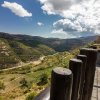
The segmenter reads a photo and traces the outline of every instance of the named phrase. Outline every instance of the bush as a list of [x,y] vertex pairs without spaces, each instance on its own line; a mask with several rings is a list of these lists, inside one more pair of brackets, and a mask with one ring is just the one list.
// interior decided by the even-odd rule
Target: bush
[[26,100],[34,100],[34,99],[36,95],[36,93],[34,92],[30,93],[26,98]]
[[9,79],[11,80],[9,81],[13,81],[15,78],[15,77],[13,77]]
[[0,100],[4,100],[3,99],[0,95]]
[[28,87],[28,83],[26,79],[24,78],[22,78],[21,82],[20,80],[21,87]]
[[0,90],[3,89],[5,89],[5,87],[4,83],[0,81]]
[[48,83],[48,75],[46,73],[42,73],[44,74],[41,74],[39,78],[39,82],[36,84],[40,85],[44,85]]

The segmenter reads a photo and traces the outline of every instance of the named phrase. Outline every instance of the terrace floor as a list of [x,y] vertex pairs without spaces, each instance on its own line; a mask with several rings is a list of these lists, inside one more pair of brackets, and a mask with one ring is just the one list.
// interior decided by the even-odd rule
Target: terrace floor
[[92,98],[91,100],[100,100],[100,64],[99,67],[96,68],[95,76],[94,85],[93,89]]

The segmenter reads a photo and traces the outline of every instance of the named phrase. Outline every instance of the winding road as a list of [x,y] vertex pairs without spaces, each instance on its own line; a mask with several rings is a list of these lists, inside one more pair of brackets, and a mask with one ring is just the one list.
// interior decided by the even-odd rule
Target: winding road
[[21,63],[21,64],[11,68],[1,69],[0,71],[5,71],[15,69],[20,68],[24,66],[26,66],[30,64],[32,64],[37,65],[41,63],[41,61],[43,61],[45,57],[46,56],[43,56],[39,58],[40,59],[36,61],[32,61],[25,63]]

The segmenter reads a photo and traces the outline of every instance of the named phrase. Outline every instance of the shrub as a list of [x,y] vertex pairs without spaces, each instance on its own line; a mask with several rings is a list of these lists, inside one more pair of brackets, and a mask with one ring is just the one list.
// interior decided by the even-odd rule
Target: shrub
[[0,90],[3,89],[5,89],[5,87],[4,83],[0,81]]
[[22,78],[21,82],[20,80],[21,87],[28,87],[28,83],[26,79],[24,78]]
[[0,100],[4,100],[3,99],[0,95]]
[[9,81],[13,81],[15,78],[15,77],[13,77],[9,79],[11,80]]
[[36,95],[36,93],[34,92],[30,93],[26,98],[26,100],[34,100],[34,99]]
[[36,84],[40,85],[44,85],[48,83],[48,75],[46,73],[42,73],[44,74],[41,74],[39,78],[39,82]]

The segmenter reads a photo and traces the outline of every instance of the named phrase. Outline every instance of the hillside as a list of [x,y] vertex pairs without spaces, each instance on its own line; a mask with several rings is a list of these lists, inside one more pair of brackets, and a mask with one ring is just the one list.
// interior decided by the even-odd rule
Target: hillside
[[32,60],[36,60],[40,58],[40,57],[44,55],[47,56],[45,55],[50,55],[56,53],[54,52],[56,51],[51,48],[43,44],[39,44],[36,46],[32,47],[24,44],[25,43],[20,42],[15,39],[11,39],[11,37],[7,38],[0,37],[0,69],[5,68],[17,66],[19,64],[23,62],[31,61]]
[[96,40],[96,36],[86,37],[86,38],[70,39],[65,39],[49,38],[45,38],[36,36],[22,35],[16,35],[0,32],[0,67],[1,69],[4,68],[17,66],[19,64],[23,62],[25,62],[38,59],[39,58],[42,56],[50,55],[60,51],[60,52],[64,51],[68,51],[76,48],[80,46],[82,46],[88,43],[89,42]]
[[16,64],[21,62],[21,60],[19,58],[12,49],[9,44],[7,40],[3,39],[0,39],[0,69],[4,68],[8,68],[6,67],[11,66],[11,68],[13,64]]
[[[2,68],[12,67],[19,63],[26,62],[31,60],[35,60],[39,61],[39,63],[37,64],[33,63],[21,66],[21,67],[7,69],[5,70],[0,70],[0,100],[30,100],[30,96],[31,97],[33,98],[31,100],[38,94],[46,87],[50,85],[51,73],[52,69],[55,67],[59,66],[67,68],[69,67],[69,60],[74,57],[75,57],[75,55],[79,53],[79,49],[76,47],[78,47],[93,40],[95,40],[96,37],[91,37],[75,39],[54,39],[48,38],[50,39],[39,37],[35,37],[24,35],[13,35],[2,33],[1,32],[0,39],[0,62],[1,60],[0,64],[2,65]],[[72,48],[70,49],[72,51],[70,52],[65,51],[63,50],[67,50],[65,47],[69,47],[68,46]],[[44,55],[47,55],[42,59],[44,60],[37,60],[40,57]],[[56,52],[60,50],[65,52]],[[57,47],[55,50],[55,46]],[[68,42],[68,45],[66,43]]]
[[69,39],[65,39],[51,38],[45,38],[37,36],[22,35],[15,35],[4,33],[1,32],[0,35],[1,38],[6,38],[4,39],[11,40],[12,39],[22,43],[28,46],[35,47],[40,44],[43,44],[53,49],[58,52],[64,51],[68,51],[72,49],[74,49],[80,46],[86,45],[88,43],[92,41],[95,41],[97,38],[97,36],[92,36],[77,38]]
[[[35,66],[34,64],[30,64],[26,66],[22,66],[21,68],[12,69],[8,70],[0,71],[0,100],[33,100],[34,97],[38,94],[50,84],[51,72],[54,67],[59,66],[65,67],[68,68],[69,62],[70,59],[74,57],[74,55],[68,52],[60,52],[62,53],[57,53],[53,55],[46,56],[41,62],[41,63]],[[32,98],[30,98],[30,95],[32,95]]]

